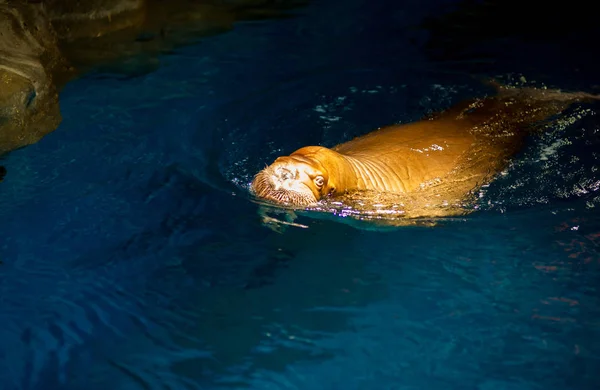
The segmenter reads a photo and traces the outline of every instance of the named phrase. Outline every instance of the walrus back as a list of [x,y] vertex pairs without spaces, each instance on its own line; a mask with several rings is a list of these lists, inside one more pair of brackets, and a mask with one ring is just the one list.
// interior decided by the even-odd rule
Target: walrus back
[[[426,183],[448,174],[457,164],[459,160],[475,141],[475,137],[467,131],[454,123],[445,123],[441,121],[424,121],[404,125],[388,126],[334,147],[333,150],[352,159],[365,162],[370,167],[376,166],[383,179],[391,182],[400,181],[405,191],[412,191]],[[377,187],[372,190],[382,190]]]
[[510,88],[499,86],[496,95],[463,102],[427,120],[406,124],[385,127],[331,148],[341,154],[381,166],[383,171],[394,170],[408,192],[423,187],[424,183],[442,179],[463,169],[468,180],[462,180],[461,185],[475,187],[506,166],[508,159],[521,149],[525,138],[533,132],[545,127],[549,120],[576,102],[598,100],[597,96],[585,93],[531,88]]
[[359,151],[368,150],[372,153],[376,153],[383,148],[383,153],[387,153],[392,149],[407,147],[411,149],[427,147],[431,140],[445,138],[454,143],[461,144],[471,141],[473,137],[477,140],[481,139],[496,140],[499,145],[519,141],[532,132],[541,129],[550,120],[576,102],[595,101],[600,100],[600,96],[582,92],[565,92],[555,89],[541,89],[529,87],[521,88],[509,88],[490,81],[496,88],[496,95],[464,101],[425,120],[402,125],[387,126],[334,147],[333,149],[341,153],[355,154]]
[[506,87],[494,82],[490,82],[496,89],[496,94],[492,96],[465,101],[439,114],[434,120],[458,121],[467,122],[473,129],[476,135],[500,136],[507,130],[517,130],[521,134],[526,134],[538,130],[555,116],[561,113],[575,102],[588,102],[600,100],[600,96],[582,92],[566,92],[556,89],[546,89],[529,87],[517,88]]

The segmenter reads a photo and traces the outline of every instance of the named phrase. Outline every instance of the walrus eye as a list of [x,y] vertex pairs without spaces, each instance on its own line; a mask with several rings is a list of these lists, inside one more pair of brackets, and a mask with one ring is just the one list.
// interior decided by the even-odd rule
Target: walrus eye
[[321,176],[317,176],[314,180],[315,185],[319,188],[319,189],[323,187],[324,183],[324,178]]

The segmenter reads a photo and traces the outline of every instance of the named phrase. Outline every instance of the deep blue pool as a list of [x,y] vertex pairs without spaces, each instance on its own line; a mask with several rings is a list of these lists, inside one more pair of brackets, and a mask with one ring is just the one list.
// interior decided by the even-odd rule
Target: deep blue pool
[[[252,175],[277,155],[310,143],[330,146],[385,124],[410,121],[486,90],[468,74],[428,60],[401,29],[437,6],[409,0],[392,13],[365,0],[315,2],[290,19],[240,23],[232,32],[211,37],[162,57],[159,70],[132,79],[110,74],[90,74],[67,85],[61,96],[62,125],[39,143],[11,153],[3,162],[9,171],[0,191],[0,390],[73,390],[178,389],[502,390],[599,389],[600,344],[600,123],[594,106],[575,106],[543,136],[532,139],[513,165],[481,195],[481,213],[432,228],[414,227],[386,231],[362,230],[334,218],[301,218],[308,229],[288,228],[282,235],[263,227],[246,189]],[[583,87],[578,81],[547,70],[544,81],[566,89]]]

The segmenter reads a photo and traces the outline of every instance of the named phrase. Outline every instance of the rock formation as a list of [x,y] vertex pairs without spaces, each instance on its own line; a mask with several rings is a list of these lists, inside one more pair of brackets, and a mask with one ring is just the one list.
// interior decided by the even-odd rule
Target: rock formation
[[10,151],[36,142],[57,127],[61,120],[58,95],[61,87],[72,78],[93,68],[104,67],[137,73],[150,71],[156,66],[160,54],[176,46],[186,44],[200,37],[229,30],[237,20],[284,16],[287,9],[303,5],[308,0],[271,1],[265,0],[90,0],[0,0],[0,156]]
[[38,5],[8,3],[0,0],[0,155],[6,152],[35,142],[56,127],[60,121],[57,91],[53,79],[54,72],[67,64],[59,51],[53,30],[42,7]]

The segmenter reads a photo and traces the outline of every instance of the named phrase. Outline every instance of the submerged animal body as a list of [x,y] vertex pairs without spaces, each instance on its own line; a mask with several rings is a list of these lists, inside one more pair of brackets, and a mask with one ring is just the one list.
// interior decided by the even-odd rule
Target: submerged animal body
[[[251,184],[251,191],[259,198],[277,204],[303,207],[314,205],[321,201],[361,194],[362,199],[377,201],[379,197],[393,195],[412,199],[412,209],[407,209],[406,215],[421,216],[439,216],[440,212],[424,206],[423,202],[461,202],[506,167],[511,157],[521,149],[526,137],[553,116],[560,113],[575,102],[599,98],[586,93],[529,88],[509,88],[497,86],[497,93],[492,96],[463,102],[430,118],[407,124],[388,126],[330,148],[319,146],[305,146],[286,156],[279,157],[269,166],[259,172]],[[456,214],[455,210],[440,213]]]

